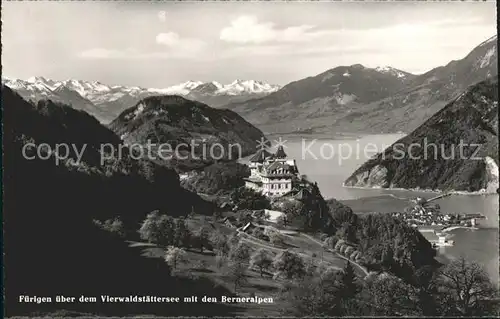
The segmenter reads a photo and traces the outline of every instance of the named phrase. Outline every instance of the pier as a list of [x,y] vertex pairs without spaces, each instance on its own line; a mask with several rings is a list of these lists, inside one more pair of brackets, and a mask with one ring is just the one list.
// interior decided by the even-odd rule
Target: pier
[[449,240],[447,234],[440,232],[438,232],[434,229],[419,229],[420,233],[432,244],[432,246],[436,248],[439,247],[453,246],[454,245],[454,241],[453,240]]

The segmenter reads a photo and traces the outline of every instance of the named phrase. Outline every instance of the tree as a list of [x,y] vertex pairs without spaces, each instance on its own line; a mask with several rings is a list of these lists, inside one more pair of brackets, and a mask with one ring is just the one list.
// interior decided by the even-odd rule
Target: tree
[[263,248],[258,250],[251,256],[250,263],[250,267],[255,267],[259,269],[262,278],[263,274],[264,270],[268,270],[271,266],[273,261],[272,257],[273,257],[271,252]]
[[348,257],[350,260],[355,261],[357,260],[355,259],[359,259],[358,255],[359,257],[361,253],[359,251],[355,250],[355,251],[351,253]]
[[193,242],[194,240],[193,246],[199,249],[202,254],[204,250],[205,249],[212,249],[211,245],[209,237],[210,237],[210,233],[211,229],[206,225],[204,225],[200,227],[195,236],[193,236]]
[[[415,293],[417,300],[419,310],[423,316],[435,316],[439,314],[443,314],[446,312],[439,309],[439,305],[440,301],[438,287],[439,275],[439,271],[436,271],[435,266],[424,266],[417,270],[412,281],[415,288]],[[446,306],[446,302],[440,305]]]
[[321,261],[316,268],[316,274],[318,275],[322,275],[327,269],[331,268],[327,262]]
[[174,234],[175,230],[174,221],[172,217],[165,215],[159,215],[158,210],[147,215],[139,231],[141,239],[164,246],[172,245],[174,242]]
[[336,271],[328,269],[323,272],[320,276],[310,276],[298,282],[293,283],[292,286],[284,290],[282,297],[286,302],[286,307],[282,311],[284,315],[298,317],[336,317],[340,315],[338,303],[336,283]]
[[483,267],[477,263],[468,261],[462,257],[448,263],[441,271],[439,289],[442,294],[441,298],[442,303],[448,305],[446,311],[448,315],[471,316],[483,316],[487,314],[494,314],[493,304],[493,300],[498,298],[497,292]]
[[278,216],[276,220],[276,223],[278,227],[286,227],[288,223],[288,220],[286,214],[281,214],[283,215]]
[[351,246],[349,246],[345,249],[344,254],[347,258],[348,257],[355,251],[355,248]]
[[218,269],[222,268],[222,267],[225,263],[227,258],[228,257],[224,255],[219,252],[218,252],[215,257],[215,260],[216,266]]
[[123,221],[118,217],[114,219],[113,219],[108,228],[110,232],[114,233],[121,237],[124,237],[125,235],[125,227]]
[[217,232],[213,232],[210,238],[210,241],[217,252],[219,255],[219,253],[224,256],[227,256],[229,252],[230,248],[227,235],[222,234]]
[[182,248],[171,246],[170,247],[169,246],[165,255],[165,261],[171,266],[174,271],[180,263],[182,263],[186,262],[186,261],[185,257],[186,253]]
[[411,286],[407,284],[400,279],[392,275],[383,272],[381,275],[376,276],[371,280],[367,282],[366,294],[364,296],[364,307],[369,315],[378,316],[391,316],[414,315],[418,315],[413,295]]
[[118,217],[117,217],[113,219],[104,220],[106,221],[102,222],[98,220],[94,220],[94,223],[102,229],[117,235],[122,238],[125,237],[126,232],[124,224],[120,218]]
[[271,244],[278,246],[282,246],[284,245],[284,241],[282,236],[276,231],[271,231],[268,233],[269,239]]
[[333,218],[335,223],[339,226],[343,224],[344,222],[349,221],[350,221],[352,217],[354,214],[351,208],[334,199],[329,199],[328,202],[329,211]]
[[147,215],[145,220],[143,222],[140,229],[139,230],[140,238],[147,241],[151,243],[156,243],[158,235],[159,235],[157,222],[159,218],[159,211],[153,211]]
[[283,215],[289,215],[293,217],[294,216],[302,214],[303,210],[304,204],[297,200],[293,200],[283,203],[282,211],[286,214]]
[[238,223],[239,224],[243,226],[248,224],[248,223],[253,221],[252,212],[248,210],[243,210],[238,213],[237,221]]
[[180,247],[190,247],[191,237],[192,236],[188,228],[184,219],[180,218],[178,219],[177,219],[175,223],[174,242],[175,246]]
[[326,238],[323,243],[324,248],[329,249],[334,249],[337,242],[338,242],[338,238],[335,236],[330,236]]
[[246,283],[247,282],[246,273],[246,269],[245,265],[241,262],[235,261],[237,262],[231,262],[227,267],[226,271],[226,275],[230,281],[234,284],[234,289],[236,293],[238,287],[240,287]]
[[252,232],[252,236],[253,236],[259,239],[263,239],[265,238],[263,229],[260,227],[255,227]]
[[345,316],[353,313],[353,309],[357,306],[356,301],[357,294],[361,291],[361,287],[357,280],[352,264],[348,261],[340,275],[340,279],[338,285],[338,295],[340,304],[340,308]]
[[238,232],[233,232],[230,237],[229,235],[228,241],[228,244],[230,248],[230,249],[235,246],[239,244],[240,242],[240,238]]
[[248,263],[248,262],[250,258],[250,246],[248,246],[248,244],[241,242],[239,244],[232,247],[229,253],[229,257],[233,262]]
[[354,243],[357,241],[356,234],[356,226],[354,225],[350,222],[344,222],[341,227],[337,232],[338,236],[346,241],[350,243]]
[[275,277],[279,277],[280,275],[284,275],[286,279],[300,278],[305,275],[305,265],[303,260],[300,256],[295,253],[285,250],[275,257],[273,262],[273,266],[276,271]]
[[174,244],[174,240],[175,226],[174,219],[170,216],[165,215],[161,215],[157,221],[157,231],[158,229],[157,243],[163,246],[173,245]]
[[338,252],[340,252],[340,249],[345,246],[345,241],[342,239],[339,240],[335,243],[334,250]]
[[236,189],[232,192],[230,196],[232,203],[236,205],[240,209],[248,209],[253,210],[266,209],[270,209],[270,203],[267,197],[260,193],[245,187],[241,187]]

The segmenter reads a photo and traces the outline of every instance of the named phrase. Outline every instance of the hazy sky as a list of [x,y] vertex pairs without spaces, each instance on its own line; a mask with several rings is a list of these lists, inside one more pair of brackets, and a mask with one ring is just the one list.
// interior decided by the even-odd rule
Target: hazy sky
[[302,2],[298,3],[270,2],[189,2],[185,3],[139,2],[8,2],[2,1],[3,34],[2,63],[5,76],[25,79],[36,74],[58,80],[69,79],[98,80],[106,84],[163,87],[189,80],[230,82],[236,79],[255,79],[283,85],[289,82],[320,73],[337,66],[360,63],[369,67],[389,65],[409,72],[420,73],[463,57],[478,44],[496,33],[496,13],[495,2],[413,2],[409,3],[391,2]]

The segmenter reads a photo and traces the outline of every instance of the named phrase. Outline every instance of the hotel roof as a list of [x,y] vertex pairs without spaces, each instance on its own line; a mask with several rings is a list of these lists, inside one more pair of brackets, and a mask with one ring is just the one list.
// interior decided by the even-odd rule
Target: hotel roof
[[260,150],[253,155],[249,160],[251,162],[263,162],[272,155],[270,152],[264,149],[262,150]]
[[283,159],[287,157],[287,155],[284,150],[283,148],[284,147],[280,145],[277,150],[275,154],[273,156],[274,158]]

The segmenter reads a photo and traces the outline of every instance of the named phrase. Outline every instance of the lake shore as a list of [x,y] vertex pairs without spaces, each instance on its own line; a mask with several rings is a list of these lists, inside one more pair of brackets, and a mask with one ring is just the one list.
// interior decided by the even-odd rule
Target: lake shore
[[448,191],[440,190],[425,189],[415,188],[403,188],[385,187],[387,188],[381,187],[357,186],[348,186],[342,183],[342,187],[347,188],[353,189],[374,190],[381,190],[396,191],[407,192],[409,191],[414,192],[434,194],[447,194],[449,193],[453,195],[459,195],[476,196],[481,195],[485,196],[492,195],[496,195],[499,193],[496,191],[487,191],[483,189],[482,190],[470,192],[466,191],[458,191],[452,190]]
[[[286,153],[291,157],[296,158],[300,172],[312,180],[317,181],[324,198],[328,200],[333,198],[349,207],[358,215],[377,213],[401,212],[410,205],[410,199],[418,197],[429,198],[445,193],[441,191],[417,189],[412,190],[402,189],[342,186],[342,182],[346,180],[353,172],[369,159],[360,157],[340,163],[335,160],[316,160],[309,158],[302,159],[302,141],[293,142],[289,137],[284,139],[288,139]],[[481,213],[487,218],[480,221],[477,232],[464,229],[448,230],[447,235],[453,238],[455,245],[448,247],[440,247],[438,257],[457,258],[461,256],[465,256],[487,266],[488,273],[495,282],[498,278],[498,194],[481,192],[453,192],[453,195],[443,198],[436,202],[440,205],[440,210],[444,213]],[[390,134],[386,135],[363,136],[360,141],[352,140],[352,149],[355,149],[357,142],[361,145],[371,143],[381,148],[385,145],[390,145],[399,139],[398,135]],[[348,142],[344,140],[331,140],[330,144],[335,145]],[[319,154],[321,143],[316,143],[312,151]],[[444,225],[439,228],[447,227]]]
[[473,230],[477,230],[480,228],[467,226],[462,226],[456,225],[458,226],[452,226],[442,229],[441,232],[450,232],[457,229],[466,229]]

